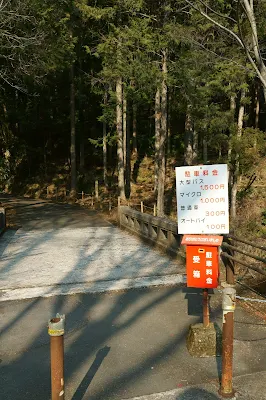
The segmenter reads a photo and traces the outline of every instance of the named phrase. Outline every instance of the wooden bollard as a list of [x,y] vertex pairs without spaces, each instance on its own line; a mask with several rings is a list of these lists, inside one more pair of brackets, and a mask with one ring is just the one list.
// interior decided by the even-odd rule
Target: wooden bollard
[[154,204],[154,216],[156,216],[156,204]]
[[82,190],[82,201],[84,198],[84,192]]
[[47,196],[49,196],[49,187],[47,187]]
[[144,211],[144,208],[143,201],[141,201],[141,213],[145,212]]
[[121,199],[119,195],[118,200],[118,209],[121,205]]

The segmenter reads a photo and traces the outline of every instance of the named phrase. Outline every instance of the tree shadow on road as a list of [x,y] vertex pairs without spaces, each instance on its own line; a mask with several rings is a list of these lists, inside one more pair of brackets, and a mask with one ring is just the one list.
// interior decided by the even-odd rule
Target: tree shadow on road
[[[11,400],[34,398],[48,400],[50,391],[49,374],[49,338],[47,334],[46,321],[57,313],[66,313],[67,328],[65,338],[66,345],[65,352],[67,390],[71,381],[73,383],[70,392],[75,394],[73,399],[78,400],[85,396],[89,384],[91,388],[89,398],[93,400],[114,399],[124,398],[124,392],[144,377],[149,377],[152,369],[160,366],[163,361],[171,357],[176,357],[184,347],[185,339],[190,320],[180,327],[178,323],[173,325],[173,332],[165,331],[162,312],[166,308],[167,301],[171,300],[173,305],[176,294],[181,288],[176,287],[160,290],[156,289],[129,291],[113,294],[91,295],[59,296],[45,300],[41,298],[35,299],[21,303],[19,310],[4,328],[6,336],[10,335],[10,330],[15,328],[16,332],[20,331],[22,325],[38,318],[43,318],[43,323],[38,322],[38,327],[31,340],[26,340],[26,346],[22,348],[19,343],[15,344],[19,349],[5,368],[3,380],[7,379],[6,384],[2,385],[3,397],[7,400]],[[111,341],[117,337],[121,340],[131,328],[134,333],[132,340],[138,339],[134,335],[142,337],[143,343],[137,351],[133,346],[129,353],[130,357],[137,352],[140,361],[131,364],[122,362],[119,375],[115,375],[112,370],[104,383],[100,380],[95,383],[95,375],[99,379],[101,374],[97,373],[102,363],[101,372],[111,354],[99,352],[102,348],[108,349],[111,345]],[[156,261],[160,256],[155,251],[150,260],[148,253],[144,255],[140,253],[141,243],[129,256],[125,255],[120,263],[127,266],[122,277],[131,276],[130,265],[134,264],[139,265],[140,275],[146,263]],[[62,284],[68,282],[75,270],[81,272],[90,268],[90,259],[98,257],[101,248],[97,247],[88,256],[87,249],[89,245],[89,240],[80,248],[80,252],[72,271],[68,272],[61,280]],[[156,320],[157,311],[163,323],[150,326],[146,325],[144,333],[138,332],[140,321],[148,315],[152,315],[152,321]],[[153,326],[158,327],[164,332],[164,337],[157,339],[155,346],[149,346],[151,334],[153,339],[157,331],[151,331]],[[167,264],[163,259],[154,269],[154,274],[160,274]],[[75,226],[74,216],[68,216],[64,224],[66,227],[71,220],[71,227]],[[111,238],[106,237],[101,246],[107,247]],[[117,355],[112,353],[114,367],[117,359],[122,360]],[[20,375],[21,370],[26,371],[27,379]],[[67,210],[63,207],[58,216],[63,215]],[[119,344],[119,350],[123,349],[123,340]],[[87,364],[91,365],[88,371],[84,373]],[[45,234],[38,240],[46,240]],[[89,238],[93,241],[97,240],[97,236]],[[9,266],[12,270],[14,266],[13,261]],[[196,317],[193,321],[198,322],[200,318]],[[126,352],[121,355],[126,360]],[[33,247],[39,244],[33,241]],[[47,319],[43,317],[47,310]],[[93,362],[94,354],[98,354]],[[107,274],[106,280],[111,279]],[[155,388],[157,383],[155,378]]]
[[219,400],[220,398],[219,396],[209,392],[210,391],[204,390],[206,389],[199,388],[193,387],[195,388],[190,388],[181,393],[177,395],[176,400]]

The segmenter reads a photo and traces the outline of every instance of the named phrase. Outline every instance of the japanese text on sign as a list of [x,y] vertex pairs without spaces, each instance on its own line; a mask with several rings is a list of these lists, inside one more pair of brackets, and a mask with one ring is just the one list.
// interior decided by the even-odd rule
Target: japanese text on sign
[[186,256],[187,272],[187,287],[206,288],[216,288],[218,285],[218,278],[219,272],[218,263],[218,247],[202,247],[198,245],[194,245],[190,246],[187,246]]
[[200,234],[204,233],[209,234],[223,233],[224,234],[229,233],[228,193],[228,173],[226,164],[218,164],[217,165],[178,167],[176,169],[176,185],[177,199],[178,221],[178,233],[183,234],[189,233],[192,234]]

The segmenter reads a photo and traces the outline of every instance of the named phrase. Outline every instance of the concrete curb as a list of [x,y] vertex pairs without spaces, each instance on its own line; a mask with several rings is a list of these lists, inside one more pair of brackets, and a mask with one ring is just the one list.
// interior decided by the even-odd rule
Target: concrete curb
[[175,274],[177,275],[172,275],[148,277],[142,277],[130,279],[125,279],[105,281],[95,281],[80,283],[76,283],[52,285],[37,287],[28,287],[4,289],[0,289],[0,302],[15,300],[20,300],[41,297],[49,297],[61,295],[68,295],[82,293],[98,293],[118,291],[130,289],[144,288],[160,286],[172,286],[184,284],[186,278],[185,274]]

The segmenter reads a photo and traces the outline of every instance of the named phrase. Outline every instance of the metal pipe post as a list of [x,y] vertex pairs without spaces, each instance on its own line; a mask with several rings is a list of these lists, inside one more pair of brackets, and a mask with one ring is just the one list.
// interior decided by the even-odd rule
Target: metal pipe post
[[223,326],[222,349],[222,369],[221,386],[219,392],[220,395],[225,398],[232,398],[236,395],[232,384],[233,372],[233,347],[234,325],[234,315],[236,295],[236,291],[234,287],[227,286],[223,290]]
[[65,400],[64,379],[64,333],[65,315],[61,316],[57,313],[56,318],[51,319],[48,324],[48,333],[50,336],[50,343],[51,365],[51,400]]
[[203,325],[204,327],[208,327],[210,322],[209,317],[209,298],[208,289],[203,289]]

